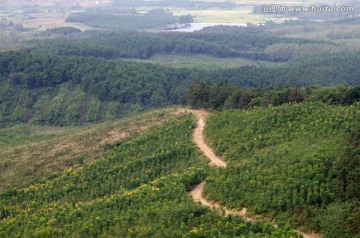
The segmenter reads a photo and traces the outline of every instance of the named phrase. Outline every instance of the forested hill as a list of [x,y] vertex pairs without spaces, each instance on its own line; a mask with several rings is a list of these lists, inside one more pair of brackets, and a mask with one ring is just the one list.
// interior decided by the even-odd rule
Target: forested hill
[[[119,33],[97,32],[88,32],[60,40],[56,39],[37,42],[35,45],[41,44],[40,48],[56,52],[61,55],[72,55],[101,57],[109,59],[120,58],[132,58],[147,59],[156,54],[177,54],[188,55],[203,54],[218,57],[242,57],[254,60],[277,61],[286,61],[292,58],[296,55],[302,55],[302,51],[309,53],[309,49],[315,50],[316,49],[321,52],[328,51],[334,48],[336,44],[321,41],[302,39],[282,37],[275,36],[270,34],[266,35],[258,32],[254,32],[249,29],[237,31],[233,28],[232,30],[221,32],[213,32],[208,30],[191,33],[185,33],[177,32],[153,34],[127,31]],[[285,51],[278,48],[288,46]]]
[[308,103],[288,104],[275,107],[271,106],[264,108],[259,107],[249,110],[228,110],[211,114],[207,119],[205,134],[210,144],[215,150],[228,164],[226,169],[219,170],[207,178],[204,190],[207,199],[217,201],[226,207],[240,209],[246,206],[251,215],[261,214],[271,221],[312,230],[321,230],[326,237],[333,238],[340,237],[347,238],[356,237],[360,234],[359,177],[359,126],[360,122],[359,111],[359,103],[349,106],[332,106],[321,103],[306,102]]
[[31,122],[39,124],[62,125],[73,125],[101,121],[114,118],[150,108],[160,107],[171,104],[187,104],[186,94],[191,84],[194,80],[217,83],[226,81],[231,84],[249,87],[266,87],[290,84],[298,86],[304,86],[319,84],[324,86],[342,83],[358,86],[360,77],[360,56],[357,52],[332,54],[305,59],[276,68],[256,67],[246,67],[223,69],[211,69],[177,68],[149,63],[123,61],[119,60],[113,61],[99,58],[75,56],[60,56],[54,53],[29,49],[25,50],[4,52],[0,54],[0,114],[0,123],[4,125],[21,122]]
[[228,81],[228,83],[246,86],[264,87],[268,86],[289,85],[301,87],[317,84],[325,86],[343,83],[353,85],[358,85],[360,82],[360,54],[357,52],[345,52],[343,53],[334,53],[318,55],[304,58],[289,62],[282,67],[257,67],[251,66],[227,69],[222,69],[214,71],[209,70],[209,71],[202,72],[195,77],[202,81],[203,78],[215,83]]
[[41,124],[60,125],[76,124],[111,119],[148,108],[164,106],[168,104],[183,104],[187,101],[183,95],[183,80],[176,75],[172,77],[166,77],[171,74],[171,70],[156,65],[125,62],[114,62],[101,59],[77,57],[68,57],[34,53],[26,51],[20,52],[9,52],[1,54],[1,78],[0,82],[1,107],[1,123],[16,122],[26,122],[30,121]]

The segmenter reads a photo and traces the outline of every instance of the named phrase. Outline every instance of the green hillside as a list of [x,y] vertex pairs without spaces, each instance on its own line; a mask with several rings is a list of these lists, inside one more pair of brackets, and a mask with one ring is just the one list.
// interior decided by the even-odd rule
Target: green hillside
[[299,237],[293,232],[275,228],[260,222],[250,223],[237,216],[222,217],[218,213],[193,202],[191,198],[187,193],[193,185],[204,179],[210,171],[207,165],[197,158],[195,146],[190,140],[194,121],[192,115],[182,115],[133,139],[121,142],[102,159],[79,166],[71,167],[61,173],[54,174],[48,181],[32,185],[23,189],[10,189],[0,194],[0,237],[43,237],[47,236],[56,237],[234,237],[238,236],[255,237]]
[[0,129],[0,192],[7,188],[17,188],[27,186],[37,181],[42,180],[54,172],[59,172],[68,167],[93,161],[100,158],[115,144],[123,140],[128,140],[137,136],[146,129],[151,128],[175,117],[182,109],[173,108],[157,110],[109,122],[76,127],[72,126],[62,127],[32,125],[30,124],[22,124]]
[[360,121],[359,108],[359,102],[349,106],[331,106],[320,103],[285,104],[277,107],[257,108],[250,110],[232,110],[214,113],[208,117],[205,134],[210,144],[218,154],[222,155],[229,165],[226,170],[221,169],[207,178],[204,192],[207,199],[218,201],[227,207],[236,208],[247,207],[252,215],[260,214],[270,221],[274,220],[279,223],[284,223],[293,227],[302,227],[306,230],[321,230],[328,237],[353,237],[359,234],[359,219],[360,215],[359,204],[359,126]]

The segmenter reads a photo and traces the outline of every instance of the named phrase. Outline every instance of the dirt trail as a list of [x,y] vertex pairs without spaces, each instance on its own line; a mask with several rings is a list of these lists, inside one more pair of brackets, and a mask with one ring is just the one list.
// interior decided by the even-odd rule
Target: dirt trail
[[[238,215],[242,217],[243,217],[243,219],[250,222],[256,220],[254,219],[246,216],[247,212],[247,208],[242,208],[241,210],[229,209],[220,205],[219,203],[211,202],[207,200],[202,196],[202,192],[205,182],[201,182],[200,184],[195,185],[189,193],[196,202],[200,201],[202,205],[218,210],[219,214],[223,214],[226,216],[230,214],[234,215]],[[298,230],[293,230],[299,233],[305,238],[322,238],[322,235],[317,233],[305,233]],[[277,224],[273,223],[273,226],[277,228]]]
[[191,110],[192,113],[196,115],[197,119],[197,126],[194,130],[193,135],[193,140],[204,153],[211,161],[211,164],[217,166],[221,167],[225,167],[227,166],[226,162],[225,162],[216,156],[212,149],[207,146],[204,140],[203,135],[203,131],[205,124],[204,117],[208,114],[206,111],[200,110]]
[[253,219],[249,218],[246,217],[246,208],[244,208],[241,210],[240,211],[232,209],[227,209],[226,207],[222,207],[221,205],[217,203],[213,203],[208,201],[202,196],[202,192],[205,182],[203,182],[193,187],[189,194],[192,196],[195,201],[200,201],[203,205],[216,209],[221,213],[223,210],[225,213],[225,215],[233,214],[234,215],[239,215],[243,217],[246,221],[253,221]]
[[[214,154],[211,148],[207,146],[204,140],[203,135],[203,131],[205,124],[204,118],[208,115],[208,112],[201,110],[190,110],[190,112],[197,116],[197,126],[194,130],[193,135],[193,140],[204,153],[211,161],[210,164],[221,167],[225,167],[228,165]],[[225,212],[225,216],[230,214],[242,216],[246,221],[254,221],[253,218],[246,217],[247,209],[243,207],[241,210],[229,209],[220,205],[220,204],[215,202],[211,202],[207,200],[202,196],[202,192],[205,182],[201,182],[200,184],[195,185],[189,193],[195,201],[199,201],[202,205],[207,206],[211,208],[216,209],[222,214],[222,210]],[[322,235],[317,233],[304,233],[298,230],[293,230],[299,233],[305,238],[322,238]],[[277,227],[277,224],[272,224],[276,227]]]

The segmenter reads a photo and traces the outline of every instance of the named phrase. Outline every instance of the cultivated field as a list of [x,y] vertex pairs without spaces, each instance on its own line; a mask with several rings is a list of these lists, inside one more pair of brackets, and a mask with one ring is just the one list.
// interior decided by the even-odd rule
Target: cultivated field
[[248,7],[234,8],[236,9],[226,10],[217,9],[199,10],[174,9],[173,8],[172,12],[176,15],[183,15],[190,14],[194,16],[195,22],[204,23],[250,23],[255,24],[262,23],[267,21],[282,22],[293,18],[277,18],[271,15],[261,14],[252,14],[252,6],[246,6]]

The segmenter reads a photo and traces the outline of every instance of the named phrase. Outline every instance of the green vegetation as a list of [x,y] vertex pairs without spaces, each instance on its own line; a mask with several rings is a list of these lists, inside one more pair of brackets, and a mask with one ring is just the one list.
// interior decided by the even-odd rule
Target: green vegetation
[[276,106],[288,103],[298,103],[306,101],[315,102],[321,102],[333,105],[348,105],[360,101],[360,87],[358,86],[353,87],[346,85],[339,85],[326,87],[314,86],[300,88],[287,86],[286,87],[266,88],[247,88],[230,85],[227,83],[214,84],[195,81],[191,86],[188,92],[188,99],[189,105],[195,108],[203,108],[219,110],[226,109],[241,109],[252,108],[256,106],[263,106],[272,105]]
[[83,23],[94,28],[108,29],[115,30],[134,30],[139,29],[160,28],[165,28],[167,25],[176,23],[177,19],[170,13],[164,12],[161,14],[153,15],[149,14],[145,15],[111,15],[107,13],[102,14],[96,13],[90,14],[92,13],[71,14],[66,20],[66,22],[73,23]]
[[[226,81],[230,84],[239,85],[247,87],[265,87],[289,84],[299,86],[307,86],[315,84],[326,85],[342,84],[358,85],[360,72],[360,56],[357,52],[347,53],[328,54],[300,59],[287,64],[282,67],[259,67],[249,66],[234,68],[183,68],[140,62],[106,60],[113,52],[101,47],[95,48],[90,44],[84,46],[84,51],[74,45],[70,48],[62,48],[57,46],[5,52],[0,54],[0,116],[0,124],[6,126],[18,123],[29,123],[60,126],[69,125],[78,125],[116,119],[133,113],[174,104],[183,105],[187,103],[186,93],[194,80],[217,83]],[[99,56],[97,58],[88,56]],[[76,56],[71,54],[80,54]]]
[[196,55],[185,55],[171,54],[167,55],[163,54],[156,54],[149,59],[145,61],[160,63],[164,65],[180,67],[181,68],[187,67],[192,68],[203,68],[208,69],[209,67],[214,68],[227,68],[231,67],[252,66],[257,66],[260,64],[253,60],[241,58],[219,58],[200,54]]
[[274,33],[278,35],[292,37],[296,38],[299,37],[308,39],[327,40],[354,39],[359,39],[360,37],[359,31],[360,27],[358,23],[359,23],[359,18],[345,18],[337,20],[322,21],[318,22],[315,21],[305,20],[285,21],[284,24],[278,25],[271,23],[270,22],[266,24],[268,28],[266,31],[270,33]]
[[209,170],[196,158],[195,147],[190,138],[194,122],[192,116],[184,115],[144,134],[135,139],[120,143],[102,159],[92,163],[87,163],[82,166],[72,167],[61,173],[53,173],[46,182],[32,185],[23,189],[10,189],[0,194],[0,237],[42,237],[48,235],[55,237],[73,236],[84,237],[94,236],[99,237],[113,237],[117,236],[128,237],[208,237],[216,236],[231,237],[243,235],[247,237],[298,237],[293,232],[275,228],[268,224],[259,222],[250,223],[237,216],[222,217],[213,211],[193,202],[187,191],[195,184],[204,179]]
[[73,27],[57,27],[59,28],[54,28],[48,29],[45,31],[38,34],[42,36],[60,35],[67,35],[79,33],[82,32],[78,29]]
[[54,55],[24,52],[8,52],[0,55],[1,60],[0,92],[2,103],[0,107],[0,122],[5,125],[24,122],[30,122],[38,124],[57,125],[76,125],[101,121],[110,120],[146,109],[165,106],[169,104],[179,104],[184,103],[186,96],[176,88],[182,86],[176,77],[166,77],[170,72],[171,68],[165,69],[155,65],[126,62],[113,62],[100,59],[76,57],[61,57]]
[[181,109],[162,109],[114,121],[109,121],[105,123],[74,127],[61,127],[39,126],[28,124],[22,124],[0,129],[0,191],[10,188],[17,188],[27,186],[40,180],[45,176],[54,172],[59,172],[68,167],[93,161],[102,157],[107,150],[111,149],[113,145],[121,141],[137,137],[144,129],[151,128],[168,120],[175,117],[176,113]]
[[[359,169],[360,27],[356,11],[352,17],[339,19],[347,14],[285,14],[281,16],[259,14],[261,10],[254,0],[239,1],[191,0],[123,0],[79,1],[0,1],[0,151],[0,237],[219,237],[301,237],[290,229],[321,231],[325,238],[360,237]],[[172,105],[184,105],[218,111],[209,116],[205,132],[210,145],[228,162],[228,167],[220,169],[209,167],[190,139],[195,122],[191,115],[179,115],[184,109],[153,110]],[[230,208],[248,207],[250,216],[279,224],[279,230],[265,222],[247,222],[237,216],[225,216],[193,202],[188,193],[191,187],[206,180],[204,191],[206,198]],[[210,27],[193,33],[163,32],[178,27],[193,22],[251,22],[245,27]],[[323,21],[303,20],[286,20],[294,17],[328,19]],[[304,4],[298,1],[284,4]]]
[[359,166],[358,162],[359,154],[359,103],[349,106],[333,106],[320,103],[306,102],[308,103],[288,104],[276,107],[270,106],[266,108],[256,107],[251,110],[232,110],[214,113],[208,117],[205,132],[211,146],[229,162],[226,170],[221,169],[207,178],[204,192],[207,199],[218,201],[228,207],[237,208],[247,207],[251,214],[261,214],[271,221],[284,222],[293,227],[302,227],[306,230],[322,230],[326,237],[352,237],[359,234]]
[[[192,33],[170,32],[166,33],[122,32],[120,33],[88,32],[80,36],[65,40],[64,39],[41,42],[50,44],[47,50],[54,51],[62,55],[77,55],[101,57],[113,59],[114,58],[141,58],[146,59],[151,57],[155,54],[167,54],[188,55],[205,54],[211,56],[222,58],[227,58],[242,57],[256,60],[279,61],[285,61],[305,55],[300,53],[307,48],[306,54],[310,50],[316,48],[320,48],[325,52],[337,47],[334,43],[327,43],[313,40],[309,40],[281,37],[273,35],[263,35],[261,28],[253,27],[244,28],[236,27],[216,27],[197,32]],[[291,47],[285,51],[275,52],[278,45],[283,47],[287,45],[291,46],[295,45],[299,48]],[[96,54],[101,50],[102,54]],[[122,26],[122,24],[116,24]]]

